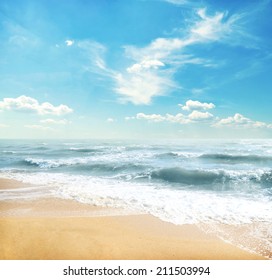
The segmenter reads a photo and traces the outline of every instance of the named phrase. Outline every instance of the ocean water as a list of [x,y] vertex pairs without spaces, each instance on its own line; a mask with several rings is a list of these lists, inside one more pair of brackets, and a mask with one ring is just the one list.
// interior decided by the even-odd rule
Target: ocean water
[[[208,140],[204,141],[194,140],[183,140],[163,142],[101,141],[74,141],[70,140],[62,141],[29,141],[0,140],[0,178],[11,178],[33,184],[33,188],[25,188],[0,191],[0,201],[21,199],[29,199],[53,196],[101,206],[120,207],[135,212],[152,214],[163,220],[176,224],[196,224],[208,230],[215,232],[228,241],[235,243],[235,240],[244,247],[271,257],[272,247],[272,140],[230,140],[222,141]],[[235,238],[225,232],[234,225],[238,228],[248,225],[247,230],[243,232],[243,238]],[[250,241],[248,245],[245,240]]]

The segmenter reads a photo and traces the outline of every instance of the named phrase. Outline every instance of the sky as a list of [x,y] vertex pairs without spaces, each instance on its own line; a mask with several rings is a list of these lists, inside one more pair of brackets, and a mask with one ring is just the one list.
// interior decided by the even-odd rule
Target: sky
[[107,139],[169,139],[198,138],[272,138],[272,23],[271,19],[272,5],[271,0],[200,0],[57,0],[0,0],[0,138],[22,139],[26,138]]

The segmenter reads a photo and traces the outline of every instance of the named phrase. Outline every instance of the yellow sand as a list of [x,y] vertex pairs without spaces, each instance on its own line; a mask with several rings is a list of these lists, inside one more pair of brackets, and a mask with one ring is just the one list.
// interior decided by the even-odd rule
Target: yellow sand
[[[201,231],[194,225],[177,226],[162,221],[150,215],[139,215],[113,216],[116,210],[106,209],[81,204],[76,202],[59,199],[47,199],[21,202],[13,201],[0,203],[0,259],[119,259],[238,259],[263,259],[261,256],[249,253],[222,241]],[[4,189],[3,184],[7,187],[14,187],[11,182],[0,180],[0,189]]]

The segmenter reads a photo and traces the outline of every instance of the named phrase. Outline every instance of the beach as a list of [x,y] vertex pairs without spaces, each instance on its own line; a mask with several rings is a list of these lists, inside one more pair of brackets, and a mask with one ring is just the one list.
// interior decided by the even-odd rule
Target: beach
[[[203,232],[195,225],[175,225],[161,220],[151,215],[143,214],[123,214],[122,210],[89,205],[70,200],[49,197],[38,199],[0,201],[0,259],[19,260],[56,260],[61,259],[68,260],[72,259],[97,260],[113,260],[117,259],[124,260],[187,259],[191,260],[196,259],[217,259],[225,260],[230,259],[234,260],[239,259],[266,259],[260,255],[248,252],[221,240],[214,235]],[[1,192],[23,187],[27,189],[27,185],[14,180],[0,179],[0,188]]]

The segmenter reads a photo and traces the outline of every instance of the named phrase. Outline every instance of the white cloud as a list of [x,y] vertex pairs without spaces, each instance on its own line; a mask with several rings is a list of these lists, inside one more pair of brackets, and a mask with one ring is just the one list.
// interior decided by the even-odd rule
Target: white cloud
[[31,129],[44,130],[54,130],[52,128],[40,125],[25,125],[24,127]]
[[114,77],[118,86],[114,90],[121,96],[119,101],[125,102],[129,101],[135,104],[149,104],[154,96],[160,96],[165,94],[166,89],[174,85],[172,81],[167,77],[159,76],[152,72],[148,71],[149,72],[142,73],[126,74],[124,75],[120,73]]
[[[227,127],[248,128],[272,128],[272,124],[268,124],[264,122],[256,121],[249,119],[238,113],[231,117],[220,119],[209,112],[205,111],[200,111],[194,110],[186,115],[180,113],[173,115],[168,113],[164,115],[158,114],[151,114],[139,113],[135,116],[125,117],[125,120],[129,121],[130,120],[146,120],[149,122],[159,123],[163,122],[183,124],[195,123],[207,123],[213,127],[222,127],[229,126]],[[200,103],[201,105],[200,109],[209,109],[215,107],[207,103]]]
[[203,103],[199,101],[188,100],[187,102],[186,100],[186,105],[179,104],[179,105],[182,109],[183,110],[189,111],[192,110],[207,110],[215,108],[215,105],[212,103]]
[[47,119],[43,119],[45,120],[40,120],[40,123],[49,124],[56,124],[65,125],[69,123],[66,119],[61,120]]
[[[192,122],[187,117],[180,113],[175,115],[168,114],[164,115],[156,114],[149,114],[139,113],[136,115],[136,119],[142,119],[147,120],[151,122],[162,122],[164,121],[174,123],[186,124]],[[130,118],[131,120],[131,117]]]
[[108,118],[106,121],[110,123],[114,122],[115,120],[112,118]]
[[186,124],[191,122],[192,121],[187,118],[187,117],[180,113],[179,113],[175,115],[167,114],[166,115],[166,121],[175,123]]
[[163,121],[167,122],[183,124],[187,124],[193,122],[201,121],[206,120],[213,118],[213,115],[208,112],[204,112],[194,111],[192,113],[187,116],[180,113],[176,114],[177,115],[167,114],[163,115],[157,114],[149,114],[149,115],[142,113],[138,113],[136,116],[137,119],[144,119],[153,122],[163,122]]
[[188,118],[193,121],[207,120],[213,118],[213,115],[211,113],[207,112],[202,112],[194,110],[193,112],[188,115]]
[[67,40],[65,41],[66,45],[67,46],[71,46],[75,43],[74,42],[73,40]]
[[[210,120],[214,117],[211,113],[198,111],[192,109],[206,110],[211,109],[215,107],[215,105],[211,103],[202,103],[198,101],[195,101],[189,100],[186,102],[186,106],[179,104],[183,109],[188,111],[193,110],[190,114],[186,115],[179,113],[175,115],[169,114],[162,115],[158,114],[150,114],[148,115],[143,113],[139,113],[136,115],[136,119],[143,119],[154,122],[162,122],[162,121],[175,123],[184,124],[193,123],[206,120]],[[126,120],[130,120],[134,117],[127,117]]]
[[4,98],[3,101],[0,101],[0,110],[5,110],[26,111],[31,111],[39,114],[40,115],[60,115],[67,114],[73,112],[73,110],[66,105],[60,104],[62,105],[56,106],[55,106],[48,102],[40,103],[35,99],[27,96],[22,95],[16,98]]
[[247,118],[242,115],[238,113],[237,113],[232,117],[228,117],[220,120],[216,122],[213,126],[218,127],[222,127],[226,126],[231,127],[235,127],[242,128],[240,127],[251,128],[272,128],[272,124],[268,124],[264,122],[256,121],[250,120],[252,119]]
[[[141,120],[145,120],[156,123],[165,122],[184,124],[195,123],[206,121],[211,124],[212,127],[225,127],[223,126],[242,128],[242,127],[249,128],[272,128],[272,124],[268,124],[263,122],[257,121],[253,121],[249,119],[238,113],[231,117],[219,120],[219,118],[215,118],[211,113],[207,112],[203,112],[195,110],[188,115],[184,115],[180,113],[176,114],[177,115],[167,114],[163,115],[159,114],[149,114],[139,113],[134,117],[127,117],[124,119],[129,120],[136,119]],[[217,120],[214,124],[213,120]]]
[[154,69],[158,69],[160,67],[165,65],[165,64],[158,60],[143,60],[142,62],[134,64],[131,67],[127,68],[127,72],[132,73],[137,73],[141,71],[141,70],[153,68]]
[[165,117],[161,116],[163,115],[156,114],[152,114],[148,115],[143,113],[138,113],[136,116],[137,119],[143,119],[148,120],[154,122],[161,122],[165,120]]

